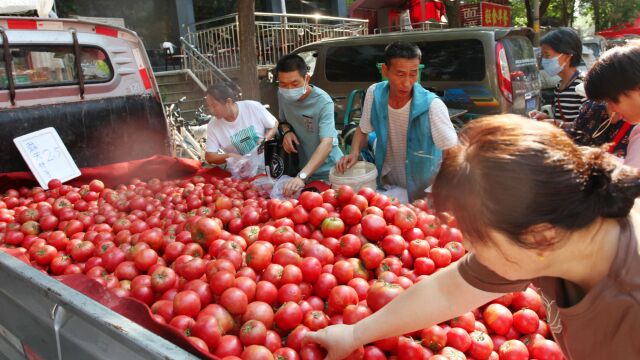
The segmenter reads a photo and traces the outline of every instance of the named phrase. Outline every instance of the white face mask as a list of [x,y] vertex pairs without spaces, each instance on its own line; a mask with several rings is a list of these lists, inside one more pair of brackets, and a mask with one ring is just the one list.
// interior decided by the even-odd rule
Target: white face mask
[[285,100],[292,102],[294,102],[298,100],[306,93],[306,89],[307,85],[306,80],[303,86],[298,88],[288,89],[283,88],[279,88],[279,93],[283,96]]

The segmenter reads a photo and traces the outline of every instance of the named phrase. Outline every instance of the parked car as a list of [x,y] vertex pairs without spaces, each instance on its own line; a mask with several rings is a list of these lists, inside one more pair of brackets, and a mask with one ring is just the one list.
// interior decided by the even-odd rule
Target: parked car
[[607,48],[607,39],[599,35],[584,37],[582,40],[583,45],[590,49],[593,53],[594,57],[597,59]]
[[142,42],[133,31],[108,25],[70,19],[54,19],[15,17],[0,17],[0,128],[0,143],[5,145],[0,155],[0,173],[29,170],[13,142],[14,138],[48,127],[55,128],[78,166],[82,168],[146,158],[156,154],[170,154],[168,129],[158,89]]
[[397,40],[409,41],[418,45],[422,51],[422,63],[421,84],[439,95],[449,107],[469,110],[469,115],[476,116],[513,112],[523,115],[538,108],[540,92],[539,72],[531,41],[534,32],[526,28],[496,28],[474,27],[439,30],[392,33],[327,40],[304,46],[293,51],[305,59],[312,73],[312,83],[327,91],[336,101],[337,122],[340,127],[349,94],[356,89],[365,89],[382,78],[376,64],[382,63],[386,45]]

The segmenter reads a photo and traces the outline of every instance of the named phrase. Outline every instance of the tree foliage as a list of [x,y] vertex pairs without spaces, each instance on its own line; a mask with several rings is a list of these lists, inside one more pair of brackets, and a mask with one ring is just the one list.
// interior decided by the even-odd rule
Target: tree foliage
[[596,31],[599,31],[605,29],[631,21],[640,16],[640,0],[585,0],[580,3],[580,9],[584,14],[589,15],[593,19]]

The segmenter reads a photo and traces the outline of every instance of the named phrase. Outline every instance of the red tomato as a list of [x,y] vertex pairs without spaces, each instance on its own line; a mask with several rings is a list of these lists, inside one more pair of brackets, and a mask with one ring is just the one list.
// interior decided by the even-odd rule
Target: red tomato
[[530,334],[536,332],[539,326],[539,318],[536,312],[530,309],[526,308],[519,310],[513,314],[513,325],[516,330],[522,334]]
[[447,345],[455,348],[465,353],[471,346],[472,341],[471,337],[467,331],[461,328],[451,328],[447,333]]
[[361,210],[357,206],[352,204],[348,204],[343,207],[340,213],[340,217],[346,225],[354,225],[360,222],[362,215]]
[[384,252],[388,255],[400,255],[405,249],[406,244],[405,240],[402,236],[398,235],[388,235],[383,238],[381,243],[381,247]]
[[260,301],[255,301],[249,304],[248,304],[247,308],[242,317],[242,321],[246,322],[250,320],[257,320],[264,324],[268,329],[272,327],[274,315],[273,308],[267,303]]
[[451,327],[458,327],[463,329],[470,333],[475,330],[475,317],[473,312],[468,312],[450,320],[449,323]]
[[493,351],[493,343],[489,335],[483,332],[477,331],[473,331],[471,334],[471,345],[468,352],[473,358],[478,359],[488,359]]
[[223,292],[219,300],[219,304],[223,306],[230,314],[235,315],[241,315],[245,312],[248,305],[248,299],[246,294],[241,289],[235,288],[229,288]]
[[349,305],[344,309],[343,314],[343,320],[345,324],[354,324],[368,316],[372,314],[372,311],[365,305],[358,304],[356,305]]
[[275,322],[278,327],[283,330],[290,330],[296,327],[302,322],[303,316],[300,306],[296,303],[292,302],[286,302],[281,306],[275,314],[274,319]]
[[200,298],[196,292],[190,290],[180,291],[182,292],[177,293],[173,301],[174,309],[174,313],[177,315],[185,315],[194,318],[197,316],[200,311],[201,307],[201,303]]
[[293,349],[289,347],[283,347],[274,351],[273,354],[277,360],[298,360],[300,359],[297,352]]
[[496,333],[500,335],[504,335],[508,333],[513,323],[513,318],[512,314],[509,309],[499,304],[491,304],[483,311],[483,318],[488,327]]
[[361,222],[362,226],[362,233],[368,240],[373,241],[377,241],[381,239],[384,234],[385,228],[387,224],[383,218],[377,215],[367,215],[363,217]]
[[374,313],[385,305],[403,292],[404,290],[401,286],[380,281],[376,281],[369,289],[367,295],[367,303]]
[[366,244],[360,248],[359,255],[365,268],[371,270],[377,268],[383,260],[385,256],[384,252],[380,248],[373,244],[369,243],[370,244]]
[[451,254],[451,261],[454,262],[461,258],[465,253],[466,251],[461,243],[453,241],[446,244],[445,247]]
[[305,210],[310,211],[314,208],[322,205],[323,201],[323,197],[321,194],[309,191],[304,191],[306,192],[302,192],[299,198],[300,204],[303,206]]
[[529,359],[529,352],[527,348],[521,341],[517,340],[508,340],[503,343],[499,348],[498,352],[501,360],[525,360]]
[[244,346],[257,345],[264,345],[266,338],[267,329],[265,325],[261,322],[257,320],[248,320],[241,326],[240,330],[239,337]]
[[398,359],[401,360],[406,360],[423,359],[424,355],[424,348],[419,343],[408,337],[402,336],[398,339],[397,351]]
[[542,301],[540,296],[534,289],[528,288],[523,292],[517,292],[513,293],[513,298],[511,304],[511,308],[515,311],[519,310],[523,308],[527,308],[537,312],[542,305]]
[[556,343],[550,340],[544,339],[539,341],[534,342],[530,355],[532,358],[541,359],[556,360],[560,360],[564,359],[560,346]]
[[220,340],[218,347],[214,350],[213,354],[220,358],[224,358],[230,356],[235,356],[239,357],[242,353],[243,349],[242,343],[238,337],[233,335],[223,335]]
[[412,210],[407,207],[402,206],[395,212],[394,217],[393,223],[397,226],[403,231],[406,231],[416,226],[417,220],[416,214]]
[[329,324],[329,316],[322,311],[315,310],[311,310],[306,312],[303,318],[303,324],[307,327],[312,331],[316,331],[323,328],[327,327]]
[[430,327],[422,330],[421,333],[422,344],[428,348],[435,353],[441,350],[446,345],[447,341],[447,335],[443,328],[437,325],[434,325]]
[[361,241],[359,237],[355,235],[351,234],[347,234],[340,237],[340,252],[343,256],[347,257],[351,257],[355,255],[360,251],[361,245]]
[[158,254],[152,249],[145,249],[138,252],[134,255],[133,260],[136,266],[139,270],[144,272],[148,270],[152,266],[157,263],[158,259]]
[[[216,319],[214,316],[203,316],[198,318],[192,328],[191,334],[196,337],[202,339],[207,345],[211,349],[215,349],[220,342],[221,338],[220,328]],[[181,295],[179,293],[177,296]]]
[[338,217],[329,217],[324,219],[321,225],[321,229],[322,233],[325,237],[333,237],[337,238],[341,236],[344,232],[345,226],[342,220]]
[[320,226],[323,221],[328,217],[329,217],[329,213],[325,208],[321,207],[315,207],[310,211],[309,216],[309,223],[316,228]]
[[430,257],[434,262],[437,268],[447,267],[452,261],[452,256],[450,252],[445,248],[432,248],[430,251]]

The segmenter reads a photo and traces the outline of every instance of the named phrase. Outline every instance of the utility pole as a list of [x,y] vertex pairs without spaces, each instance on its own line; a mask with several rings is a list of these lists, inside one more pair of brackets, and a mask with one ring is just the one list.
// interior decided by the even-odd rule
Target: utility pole
[[251,0],[238,0],[238,7],[239,36],[240,48],[240,69],[239,84],[242,90],[242,99],[260,101],[260,93],[258,77],[257,61],[256,40],[255,15],[255,1]]
[[540,42],[540,0],[533,0],[533,28],[535,33],[534,38],[534,46],[539,46]]

